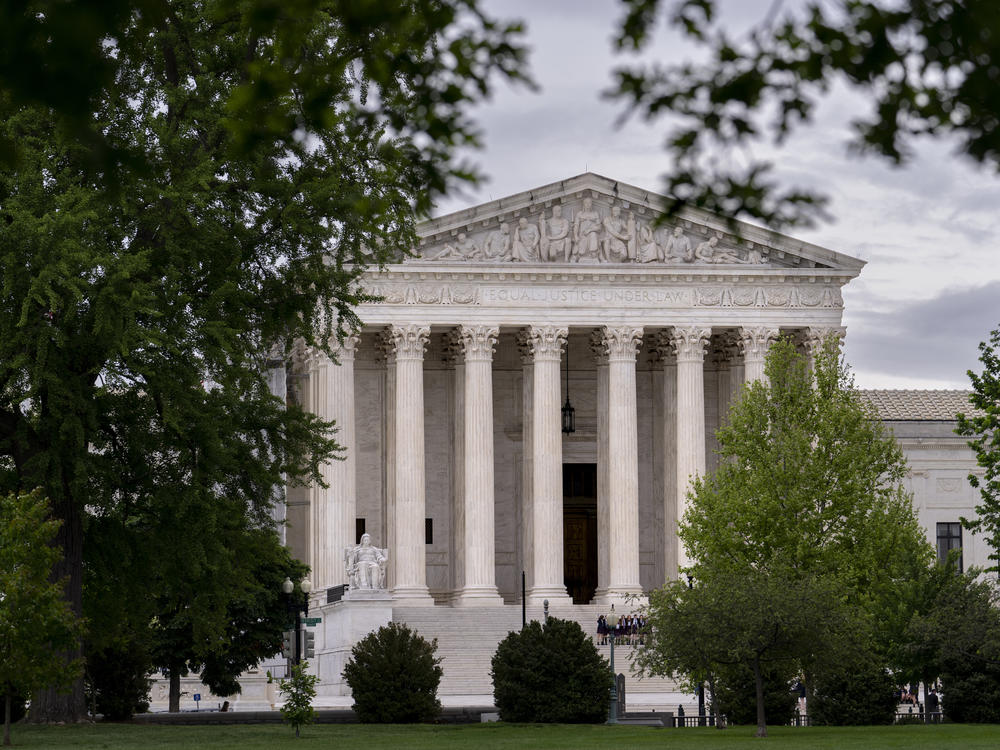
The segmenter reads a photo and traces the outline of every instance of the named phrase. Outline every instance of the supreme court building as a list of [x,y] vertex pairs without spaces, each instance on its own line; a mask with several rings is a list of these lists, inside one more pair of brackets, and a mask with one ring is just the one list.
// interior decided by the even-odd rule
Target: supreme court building
[[[589,173],[422,223],[414,255],[364,275],[363,284],[379,300],[358,307],[363,328],[341,344],[335,362],[319,350],[298,349],[292,362],[275,373],[275,386],[309,410],[336,421],[345,458],[323,466],[327,487],[288,487],[285,507],[277,509],[292,553],[311,565],[314,609],[324,617],[314,669],[320,676],[320,705],[351,705],[339,675],[353,642],[388,619],[406,622],[440,642],[445,674],[440,695],[446,704],[490,705],[489,658],[505,631],[521,626],[522,572],[529,616],[538,617],[544,600],[559,614],[590,623],[614,603],[620,612],[636,606],[634,599],[676,577],[685,557],[676,535],[691,477],[715,468],[714,434],[743,384],[762,377],[767,348],[780,335],[789,335],[809,354],[829,335],[843,336],[843,287],[861,272],[864,261],[754,226],[739,225],[739,238],[721,218],[691,209],[661,224],[659,195]],[[959,517],[973,515],[976,498],[965,477],[976,465],[964,440],[953,434],[955,412],[968,408],[965,391],[872,391],[864,393],[900,440],[912,468],[906,481],[930,540],[941,550],[961,546],[965,565],[986,563],[988,549],[958,526]],[[387,554],[382,601],[344,601],[345,552],[365,534]],[[679,697],[661,684],[658,693],[644,704],[676,706]]]
[[288,388],[306,408],[337,422],[347,458],[325,466],[328,488],[290,489],[287,501],[287,535],[295,554],[312,565],[313,585],[320,590],[346,582],[342,552],[366,531],[388,554],[387,586],[395,604],[491,607],[520,601],[523,570],[528,603],[610,603],[658,587],[684,564],[676,530],[691,476],[714,469],[713,435],[743,383],[762,377],[767,347],[780,335],[792,335],[808,352],[829,334],[842,334],[842,288],[863,269],[860,260],[749,225],[740,226],[741,239],[720,218],[691,210],[665,225],[657,224],[662,197],[591,173],[422,223],[416,256],[365,275],[364,286],[381,300],[357,309],[365,327],[338,350],[336,364],[320,351],[300,352]]

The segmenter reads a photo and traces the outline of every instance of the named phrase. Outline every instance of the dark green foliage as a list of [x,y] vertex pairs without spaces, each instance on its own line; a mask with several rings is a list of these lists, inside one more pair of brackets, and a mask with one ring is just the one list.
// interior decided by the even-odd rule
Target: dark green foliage
[[658,41],[656,32],[664,19],[701,48],[698,61],[663,65],[644,55],[619,67],[611,95],[625,101],[641,117],[667,116],[671,129],[665,140],[673,166],[666,178],[668,194],[708,210],[732,216],[746,214],[772,226],[807,224],[822,214],[826,198],[813,190],[781,185],[773,174],[773,164],[767,160],[736,158],[763,144],[782,145],[799,127],[808,126],[835,82],[864,95],[871,110],[853,122],[847,147],[856,153],[877,156],[895,165],[910,161],[914,140],[946,137],[966,156],[995,170],[1000,160],[1000,93],[995,75],[1000,62],[1000,5],[993,0],[901,0],[892,3],[843,0],[803,3],[772,3],[749,33],[736,35],[724,27],[728,16],[717,13],[718,0],[625,0],[627,11],[617,41],[623,49],[648,51]]
[[994,564],[987,570],[1000,573],[1000,328],[991,331],[990,342],[980,342],[980,360],[983,365],[983,371],[980,375],[969,370],[973,391],[970,397],[971,406],[978,410],[977,414],[958,414],[957,433],[974,438],[968,443],[976,455],[978,465],[984,469],[982,479],[974,474],[968,475],[971,485],[979,489],[981,502],[976,508],[976,519],[962,519],[965,527],[983,535],[984,541],[988,543],[990,551],[988,558]]
[[86,680],[88,691],[88,701],[105,720],[120,721],[131,719],[134,714],[146,712],[149,706],[150,674],[151,658],[142,642],[134,641],[99,651],[87,650]]
[[[322,481],[319,466],[337,455],[333,425],[268,392],[268,368],[284,366],[297,342],[328,349],[331,339],[360,325],[353,308],[366,297],[359,280],[366,268],[398,258],[415,244],[415,222],[450,185],[475,176],[458,154],[478,140],[466,107],[488,96],[495,76],[520,78],[519,27],[492,21],[472,0],[389,0],[331,3],[324,0],[162,0],[111,3],[16,3],[0,9],[0,152],[0,254],[0,493],[44,490],[61,525],[55,543],[63,554],[55,570],[74,613],[109,611],[127,620],[103,623],[116,638],[151,621],[123,611],[122,602],[155,603],[153,615],[185,644],[184,662],[205,665],[209,677],[226,692],[249,649],[218,659],[216,644],[244,633],[228,629],[230,603],[242,610],[255,585],[229,549],[244,548],[247,531],[271,525],[271,505],[287,481]],[[82,681],[66,695],[47,689],[35,694],[30,708],[39,720],[76,721],[86,717]],[[119,550],[126,556],[116,575],[106,575]],[[107,635],[94,629],[87,639],[101,649]]]
[[[10,719],[13,724],[19,721],[26,715],[26,699],[18,694],[11,697],[11,715]],[[3,710],[2,706],[6,696],[0,694],[0,710]]]
[[809,716],[814,725],[834,725],[838,726],[891,724],[894,719],[897,705],[895,680],[874,657],[859,663],[852,660],[847,660],[812,676],[814,689],[808,707]]
[[437,697],[437,690],[443,673],[439,659],[434,657],[437,647],[436,639],[429,643],[417,633],[405,625],[392,622],[367,636],[353,647],[351,657],[343,671],[344,679],[350,687],[355,702],[353,708],[362,723],[409,723],[434,721],[440,713],[441,705]]
[[[758,724],[755,678],[752,669],[744,665],[732,665],[720,668],[716,675],[716,706],[720,714],[725,715],[730,724],[747,725]],[[764,704],[767,722],[774,725],[788,724],[793,718],[797,697],[790,691],[794,676],[787,666],[767,665],[761,668],[764,681]]]
[[492,659],[491,673],[496,703],[503,721],[555,723],[598,723],[607,719],[611,675],[608,663],[576,622],[549,617],[545,625],[533,620],[520,632],[511,632],[499,645]]
[[988,668],[970,669],[967,665],[955,664],[952,669],[941,673],[944,714],[949,720],[960,723],[1000,723],[1000,667],[994,666]]

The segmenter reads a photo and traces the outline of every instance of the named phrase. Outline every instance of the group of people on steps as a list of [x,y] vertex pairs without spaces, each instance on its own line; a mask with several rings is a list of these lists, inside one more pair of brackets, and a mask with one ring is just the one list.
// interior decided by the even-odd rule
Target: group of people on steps
[[597,634],[600,645],[609,645],[609,639],[614,639],[615,645],[641,645],[643,642],[646,623],[646,617],[642,614],[632,613],[619,617],[616,626],[612,628],[608,622],[608,618],[602,613],[597,619]]

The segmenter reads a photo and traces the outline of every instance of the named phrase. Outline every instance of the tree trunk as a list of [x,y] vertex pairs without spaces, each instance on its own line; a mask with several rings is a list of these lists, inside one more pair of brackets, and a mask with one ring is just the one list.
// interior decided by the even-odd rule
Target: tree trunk
[[757,719],[758,728],[755,736],[760,737],[766,737],[767,733],[765,712],[764,691],[764,687],[759,658],[755,657],[753,661],[753,668],[755,680]]
[[4,721],[4,729],[3,746],[11,746],[10,730],[11,710],[11,696],[10,691],[7,691],[5,698]]
[[[83,537],[82,519],[81,512],[65,490],[63,499],[57,502],[53,501],[53,515],[63,521],[53,543],[64,552],[54,567],[51,578],[55,581],[66,580],[65,597],[72,611],[79,619],[82,615]],[[28,720],[39,723],[76,723],[88,721],[82,669],[80,675],[66,688],[47,687],[34,693],[31,702]],[[78,643],[76,647],[63,654],[67,662],[82,659],[83,653],[82,644]]]
[[716,728],[720,729],[724,728],[718,708],[716,697],[716,680],[713,672],[708,672],[708,680],[710,695],[710,712],[714,717]]
[[172,713],[176,713],[180,711],[180,667],[172,664],[169,668],[169,687],[168,712]]

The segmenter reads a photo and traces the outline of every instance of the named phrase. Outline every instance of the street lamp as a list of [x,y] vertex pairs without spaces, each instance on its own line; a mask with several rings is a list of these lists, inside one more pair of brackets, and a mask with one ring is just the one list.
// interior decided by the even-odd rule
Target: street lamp
[[282,585],[282,591],[286,598],[286,605],[289,612],[294,612],[295,617],[294,626],[294,664],[298,666],[301,662],[301,641],[302,619],[303,614],[308,615],[308,596],[312,589],[312,584],[308,577],[303,578],[299,583],[299,588],[305,596],[304,603],[297,603],[292,596],[296,585],[287,576]]
[[610,662],[612,677],[612,683],[610,695],[609,716],[606,724],[617,724],[617,704],[618,700],[617,691],[617,682],[614,664],[615,631],[619,620],[618,616],[614,611],[614,605],[612,604],[610,614],[606,620],[607,626],[611,634],[610,645]]

